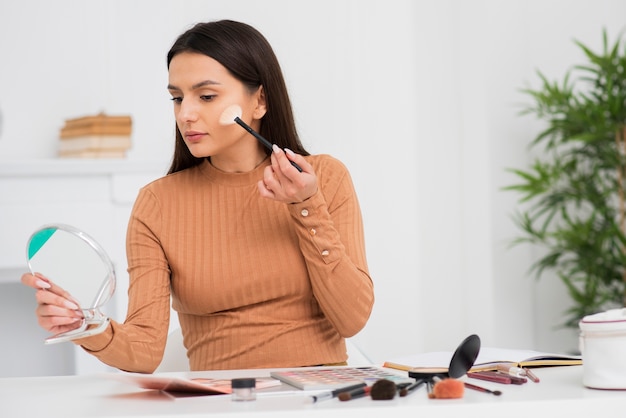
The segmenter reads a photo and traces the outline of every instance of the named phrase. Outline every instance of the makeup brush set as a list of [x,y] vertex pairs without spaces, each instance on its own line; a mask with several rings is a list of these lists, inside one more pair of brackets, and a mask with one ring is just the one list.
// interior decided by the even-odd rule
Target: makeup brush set
[[348,401],[368,396],[373,400],[391,400],[395,398],[396,394],[400,397],[404,397],[414,392],[422,386],[427,384],[429,398],[434,399],[450,399],[462,397],[464,392],[464,385],[461,381],[449,378],[443,379],[436,378],[430,379],[423,378],[411,383],[397,383],[388,379],[379,379],[370,386],[365,383],[355,385],[341,389],[337,389],[326,394],[313,396],[313,402],[315,402],[336,397],[341,401]]

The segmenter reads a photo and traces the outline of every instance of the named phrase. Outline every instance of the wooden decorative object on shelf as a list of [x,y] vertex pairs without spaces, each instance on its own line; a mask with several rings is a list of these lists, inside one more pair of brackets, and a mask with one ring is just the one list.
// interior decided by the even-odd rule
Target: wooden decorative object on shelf
[[93,116],[88,116],[66,120],[64,126],[61,130],[58,153],[60,157],[69,158],[124,158],[131,145],[132,120],[130,116],[111,116],[101,113]]

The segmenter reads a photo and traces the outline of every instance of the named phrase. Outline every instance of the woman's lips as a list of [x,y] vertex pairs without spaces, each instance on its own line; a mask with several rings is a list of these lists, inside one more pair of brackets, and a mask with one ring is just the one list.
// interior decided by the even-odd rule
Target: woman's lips
[[197,142],[201,140],[205,134],[201,132],[191,131],[186,131],[185,134],[185,139],[190,142]]

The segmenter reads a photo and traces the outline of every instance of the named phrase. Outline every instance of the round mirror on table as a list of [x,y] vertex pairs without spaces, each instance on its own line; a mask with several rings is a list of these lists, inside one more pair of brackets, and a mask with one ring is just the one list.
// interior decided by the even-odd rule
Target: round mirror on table
[[82,231],[69,225],[61,224],[49,224],[38,229],[30,237],[27,244],[27,261],[31,274],[40,273],[54,283],[70,293],[79,306],[84,316],[83,320],[79,327],[73,330],[52,336],[45,340],[46,344],[62,342],[97,334],[105,330],[110,320],[100,310],[105,303],[111,298],[115,289],[115,273],[112,261],[102,247],[92,238]]

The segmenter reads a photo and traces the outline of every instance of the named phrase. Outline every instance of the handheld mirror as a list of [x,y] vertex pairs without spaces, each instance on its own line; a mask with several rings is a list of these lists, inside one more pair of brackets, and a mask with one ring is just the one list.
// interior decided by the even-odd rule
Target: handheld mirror
[[115,274],[113,264],[104,249],[92,238],[82,231],[69,225],[59,224],[50,224],[42,227],[34,232],[29,239],[27,245],[27,260],[29,269],[32,274],[39,273],[71,294],[83,312],[84,318],[80,326],[76,329],[49,337],[45,340],[46,344],[68,341],[102,332],[108,324],[108,319],[99,310],[111,297],[115,289]]
[[458,378],[466,374],[472,367],[479,353],[481,344],[480,338],[473,333],[462,341],[453,354],[450,363],[448,372],[449,378]]

